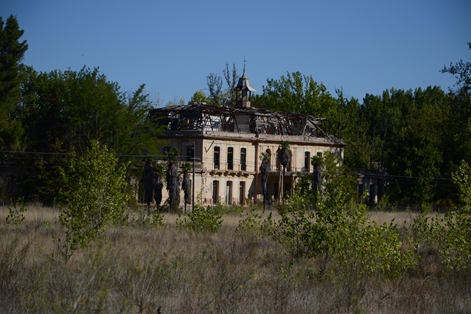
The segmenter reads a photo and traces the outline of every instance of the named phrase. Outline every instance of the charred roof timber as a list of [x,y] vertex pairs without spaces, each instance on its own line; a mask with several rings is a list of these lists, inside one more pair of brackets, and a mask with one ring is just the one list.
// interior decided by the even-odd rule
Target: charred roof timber
[[[179,134],[184,135],[206,135],[210,132],[221,132],[254,134],[257,137],[266,135],[289,136],[300,136],[309,140],[320,139],[337,144],[344,145],[342,140],[328,133],[325,128],[329,126],[328,120],[324,118],[319,118],[309,115],[293,113],[272,112],[267,110],[256,108],[240,108],[218,107],[210,106],[203,103],[194,103],[183,106],[172,106],[156,109],[150,112],[151,117],[157,120],[160,125],[164,126],[167,136]],[[251,85],[246,85],[248,91]]]

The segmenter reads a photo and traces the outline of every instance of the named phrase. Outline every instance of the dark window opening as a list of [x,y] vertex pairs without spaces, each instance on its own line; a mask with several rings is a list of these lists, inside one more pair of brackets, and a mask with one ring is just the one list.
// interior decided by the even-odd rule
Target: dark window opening
[[240,182],[239,193],[239,202],[242,206],[245,202],[244,203],[245,198],[245,182]]
[[226,204],[232,204],[232,181],[227,181],[226,186]]
[[310,152],[305,152],[304,166],[305,170],[305,171],[309,172],[310,170]]
[[219,181],[215,180],[214,182],[213,180],[213,191],[212,200],[213,204],[217,204],[219,200]]
[[233,170],[233,147],[228,147],[227,160],[227,169],[229,170]]
[[241,158],[240,164],[241,162],[241,169],[242,171],[246,171],[246,148],[241,148],[241,156],[240,160]]
[[216,146],[215,148],[214,146],[214,169],[218,170],[219,168],[220,170],[220,147]]

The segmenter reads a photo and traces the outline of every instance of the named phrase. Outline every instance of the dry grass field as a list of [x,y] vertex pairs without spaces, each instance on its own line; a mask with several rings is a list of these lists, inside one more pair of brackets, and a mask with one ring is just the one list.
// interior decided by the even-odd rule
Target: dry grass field
[[[178,215],[164,214],[165,225],[159,228],[132,226],[108,228],[104,236],[89,247],[77,251],[67,263],[61,258],[57,240],[64,232],[58,221],[58,210],[32,206],[25,214],[25,221],[16,226],[4,222],[9,210],[0,208],[0,313],[471,313],[471,275],[468,271],[447,276],[440,271],[439,262],[432,250],[424,262],[436,269],[429,272],[406,272],[394,281],[379,277],[368,277],[352,280],[348,273],[338,276],[336,280],[325,280],[319,276],[319,260],[304,258],[293,260],[280,245],[268,238],[240,232],[237,228],[240,214],[225,215],[221,229],[215,234],[193,233],[177,229],[175,225]],[[401,212],[393,213],[372,212],[370,218],[382,223],[393,219],[399,224],[409,223],[415,214]]]

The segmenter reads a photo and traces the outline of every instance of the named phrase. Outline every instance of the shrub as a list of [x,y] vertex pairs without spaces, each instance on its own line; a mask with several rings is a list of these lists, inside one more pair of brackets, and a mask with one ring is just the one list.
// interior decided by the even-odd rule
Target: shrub
[[131,215],[129,216],[128,221],[129,225],[134,226],[138,226],[142,228],[151,227],[156,227],[154,228],[160,227],[164,225],[164,217],[160,211],[156,210],[151,213],[152,214],[147,214],[145,210],[138,210],[137,214],[137,218]]
[[265,222],[265,226],[271,223],[270,233],[274,240],[282,244],[288,251],[292,257],[297,259],[302,257],[317,258],[320,262],[320,273],[338,278],[342,273],[359,278],[366,275],[377,274],[382,274],[389,278],[396,278],[405,270],[416,265],[412,248],[405,248],[401,239],[399,231],[393,223],[379,225],[368,220],[366,204],[355,204],[356,195],[352,190],[353,186],[351,178],[342,174],[338,161],[333,155],[327,154],[324,163],[327,167],[323,173],[323,181],[317,195],[316,211],[311,211],[311,199],[305,195],[296,194],[289,199],[285,203],[279,210],[281,217],[280,221]]
[[471,236],[471,219],[470,215],[471,211],[471,168],[466,162],[462,161],[457,171],[452,174],[453,183],[456,184],[460,192],[462,204],[453,211],[447,212],[444,216],[437,214],[432,219],[423,214],[415,218],[412,225],[412,237],[414,246],[419,253],[426,247],[432,246],[438,249],[442,264],[446,272],[453,272],[468,269],[471,265],[471,246],[470,242]]
[[219,212],[214,208],[209,206],[206,208],[200,205],[196,205],[193,211],[184,215],[182,219],[180,214],[176,221],[177,228],[191,231],[196,232],[213,233],[217,232],[220,228],[223,221]]
[[[6,218],[6,223],[9,224],[18,226],[19,225],[25,220],[25,217],[23,213],[27,211],[27,207],[22,198],[20,198],[18,203],[14,203],[13,207],[9,207],[9,213]],[[19,202],[19,206],[18,208],[18,204]]]
[[250,233],[256,236],[269,236],[273,234],[275,221],[273,219],[271,211],[267,218],[263,219],[261,214],[258,213],[259,209],[257,208],[255,204],[251,203],[249,209],[240,213],[240,217],[243,219],[240,219],[238,224],[237,231],[244,233]]
[[76,249],[85,247],[103,232],[105,225],[122,221],[127,198],[125,191],[126,183],[125,179],[126,169],[125,165],[118,166],[118,161],[113,152],[104,147],[100,147],[99,142],[92,142],[91,147],[85,155],[79,156],[72,155],[66,169],[61,169],[61,173],[67,186],[64,196],[68,206],[61,206],[59,220],[66,230],[62,253],[67,261]]

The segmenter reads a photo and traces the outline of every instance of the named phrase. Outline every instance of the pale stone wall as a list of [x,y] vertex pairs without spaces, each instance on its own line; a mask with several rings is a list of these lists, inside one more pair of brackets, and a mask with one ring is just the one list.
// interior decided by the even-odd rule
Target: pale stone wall
[[[291,184],[295,181],[296,173],[313,172],[309,161],[308,169],[305,168],[306,151],[310,158],[319,154],[323,155],[328,151],[336,154],[343,158],[343,145],[335,146],[323,139],[314,140],[297,136],[265,136],[261,139],[253,134],[244,134],[220,132],[206,132],[206,138],[173,137],[169,146],[178,148],[183,162],[193,163],[186,160],[187,148],[195,143],[195,200],[204,204],[213,204],[215,200],[223,204],[238,204],[247,199],[261,199],[261,183],[255,181],[260,165],[262,152],[270,152],[269,194],[272,199],[280,195],[276,188],[281,189],[278,182],[278,177],[280,169],[277,163],[277,153],[281,140],[286,140],[290,143],[291,163],[287,170],[292,176],[285,181],[285,184]],[[246,169],[242,170],[241,159],[241,148],[246,149]],[[233,151],[233,164],[231,170],[228,164],[228,152],[230,147]],[[219,166],[215,168],[214,151],[217,146],[219,150]],[[168,195],[164,187],[162,203],[167,199]],[[181,206],[183,206],[183,191],[181,191]],[[212,195],[215,190],[218,196]]]

